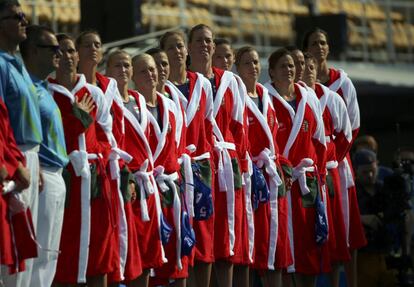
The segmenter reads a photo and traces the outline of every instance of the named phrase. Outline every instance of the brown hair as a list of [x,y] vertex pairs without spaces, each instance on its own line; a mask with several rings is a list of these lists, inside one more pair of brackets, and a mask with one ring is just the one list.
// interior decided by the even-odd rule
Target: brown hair
[[210,31],[212,34],[214,39],[214,35],[213,31],[208,25],[204,24],[199,24],[195,26],[191,28],[191,29],[188,36],[188,41],[191,42],[193,38],[195,32],[199,30],[206,29]]
[[173,36],[177,36],[180,37],[185,43],[185,36],[183,32],[179,31],[169,31],[165,33],[160,37],[159,44],[160,48],[164,50],[165,48],[166,42],[169,37]]
[[315,33],[319,33],[323,34],[326,38],[327,43],[329,43],[329,40],[328,33],[324,30],[318,27],[316,27],[312,29],[307,31],[304,35],[302,44],[302,48],[305,52],[309,47],[309,40],[311,36]]
[[239,48],[236,53],[235,58],[235,65],[238,66],[242,57],[245,53],[254,52],[258,52],[251,46],[244,46],[240,48]]
[[268,61],[268,67],[269,77],[271,78],[270,72],[274,67],[281,57],[288,55],[292,57],[293,59],[291,52],[284,48],[280,48],[272,53],[269,58]]
[[76,49],[80,49],[79,48],[82,43],[83,38],[87,35],[92,34],[93,34],[99,37],[100,40],[101,38],[99,32],[95,30],[92,29],[81,32],[79,35],[78,35],[75,41],[75,43]]

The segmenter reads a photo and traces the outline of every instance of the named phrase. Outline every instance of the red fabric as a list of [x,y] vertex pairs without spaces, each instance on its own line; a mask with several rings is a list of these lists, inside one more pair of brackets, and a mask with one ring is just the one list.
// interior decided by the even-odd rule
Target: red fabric
[[[302,202],[302,196],[298,181],[295,181],[292,186],[291,193],[292,216],[295,266],[296,272],[304,274],[315,275],[324,272],[330,272],[330,266],[329,247],[326,243],[320,246],[316,245],[315,234],[315,219],[316,215],[314,207],[303,207]],[[325,168],[326,156],[326,147],[317,140],[313,136],[317,128],[318,121],[313,112],[308,99],[308,103],[306,104],[304,117],[298,134],[290,150],[288,157],[293,166],[297,166],[303,158],[308,158],[312,159],[321,173]],[[277,140],[280,151],[284,150],[289,136],[292,129],[292,119],[287,109],[280,100],[274,97],[273,101],[279,124]],[[302,99],[301,91],[295,84],[296,100],[296,105],[299,106]]]
[[[111,243],[114,235],[114,222],[111,216],[111,202],[110,183],[105,170],[106,161],[103,159],[91,161],[97,164],[97,169],[101,177],[100,186],[101,195],[91,201],[91,227],[87,275],[90,276],[113,272],[116,267],[112,259],[114,250]],[[81,177],[77,177],[70,163],[67,168],[71,175],[71,181],[68,202],[64,216],[60,246],[61,253],[58,258],[57,271],[56,269],[55,281],[61,283],[76,283],[79,257],[81,217],[80,196]],[[78,136],[85,131],[86,146],[88,153],[102,154],[107,155],[109,151],[108,143],[97,140],[97,129],[101,129],[96,121],[96,112],[99,107],[95,107],[90,113],[94,121],[86,130],[80,121],[73,115],[72,108],[72,104],[69,98],[56,92],[52,94],[61,112],[67,150],[68,155],[74,150],[79,150],[78,141]],[[76,93],[79,101],[86,95],[91,94],[85,86]]]

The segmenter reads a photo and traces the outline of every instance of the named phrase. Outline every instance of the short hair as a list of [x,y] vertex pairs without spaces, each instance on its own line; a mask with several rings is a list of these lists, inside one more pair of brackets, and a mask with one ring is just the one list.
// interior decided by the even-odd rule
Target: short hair
[[363,135],[356,138],[354,144],[353,143],[354,148],[357,152],[358,149],[368,149],[376,153],[378,152],[378,144],[376,140],[373,136],[369,135]]
[[106,67],[109,67],[109,65],[111,61],[115,56],[120,55],[126,55],[130,57],[130,54],[123,50],[116,50],[112,52],[108,55],[108,57],[106,63]]
[[201,23],[191,28],[191,29],[188,36],[188,41],[191,42],[193,38],[195,32],[199,30],[206,29],[210,31],[212,34],[214,39],[214,34],[212,28],[210,28],[210,26]]
[[83,39],[86,35],[93,34],[99,37],[99,39],[101,39],[100,35],[98,31],[93,29],[89,29],[82,32],[76,37],[75,44],[76,49],[79,49],[80,45],[81,46]]
[[218,38],[214,39],[214,42],[216,46],[223,45],[229,45],[231,48],[231,43],[228,39],[222,38]]
[[376,153],[371,150],[367,149],[363,149],[356,151],[353,157],[352,163],[356,169],[361,166],[366,165],[373,164],[371,163],[377,162],[377,158]]
[[159,44],[160,48],[164,50],[167,47],[165,47],[167,39],[172,36],[176,36],[180,37],[185,43],[185,36],[183,32],[179,31],[169,31],[165,33],[160,37]]
[[57,40],[60,44],[61,41],[68,40],[72,40],[70,41],[74,42],[74,39],[70,36],[67,34],[64,33],[60,33],[56,35]]
[[297,50],[301,51],[297,46],[293,45],[288,45],[284,47],[284,48],[292,53]]
[[0,13],[9,8],[15,6],[20,6],[20,3],[16,0],[0,0]]
[[291,52],[289,51],[285,48],[279,48],[279,49],[273,52],[270,56],[268,60],[268,70],[270,78],[270,69],[271,71],[279,60],[281,58],[284,56],[288,55],[292,57],[293,59]]
[[132,58],[132,65],[135,66],[136,62],[137,62],[142,59],[149,59],[155,62],[152,56],[146,53],[142,53],[137,55]]
[[305,52],[309,47],[309,40],[312,34],[313,35],[315,33],[319,33],[323,34],[326,38],[326,39],[329,44],[329,38],[328,33],[324,30],[318,27],[315,27],[315,28],[308,30],[304,35],[302,43],[302,48]]
[[317,60],[311,53],[307,52],[303,53],[304,55],[304,57],[305,61],[308,60],[314,61],[312,62],[316,65],[318,65],[318,61]]
[[154,47],[156,48],[151,48],[146,51],[145,53],[150,55],[152,56],[156,54],[163,53],[165,53],[165,51],[160,48]]
[[26,35],[27,35],[26,39],[19,44],[19,48],[23,59],[27,59],[30,53],[30,48],[32,44],[37,44],[42,37],[45,33],[49,33],[54,35],[54,31],[50,28],[46,26],[38,25],[31,25],[27,27],[26,28]]
[[257,53],[257,51],[251,46],[244,46],[240,48],[239,48],[236,53],[235,58],[235,65],[238,66],[242,57],[245,53],[252,52],[254,52],[253,51]]

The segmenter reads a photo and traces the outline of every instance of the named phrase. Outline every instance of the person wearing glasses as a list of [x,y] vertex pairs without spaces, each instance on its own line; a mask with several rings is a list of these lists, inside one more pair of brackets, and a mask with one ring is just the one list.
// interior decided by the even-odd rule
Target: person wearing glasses
[[[36,230],[39,187],[39,159],[38,155],[39,147],[43,139],[42,132],[38,99],[35,88],[21,60],[16,57],[16,53],[18,44],[26,39],[26,27],[28,23],[18,1],[14,0],[0,0],[0,84],[1,87],[0,94],[3,98],[9,113],[9,118],[16,142],[26,158],[26,165],[31,173],[24,172],[23,164],[20,164],[17,170],[17,188],[13,189],[16,200],[23,203],[22,211],[31,211],[33,219],[33,225],[34,233]],[[25,265],[25,272],[13,275],[7,275],[3,278],[6,286],[29,286],[31,272],[32,260],[26,260]],[[23,271],[20,266],[14,266],[15,271]],[[36,247],[34,253],[29,255],[30,258],[36,257]],[[20,261],[22,253],[19,253],[16,258]],[[2,274],[7,274],[9,270],[2,270]],[[30,245],[28,241],[23,243],[27,246]],[[22,192],[18,192],[25,188]]]
[[59,48],[59,44],[53,31],[47,27],[34,25],[27,27],[27,38],[19,44],[21,55],[31,78],[36,88],[39,104],[43,138],[39,152],[40,170],[42,186],[39,195],[39,211],[37,215],[37,239],[42,248],[38,250],[38,258],[34,260],[30,286],[51,286],[56,269],[58,252],[63,219],[63,215],[66,189],[62,174],[62,170],[68,163],[61,113],[57,105],[48,89],[47,76],[58,68],[60,58],[62,54]]

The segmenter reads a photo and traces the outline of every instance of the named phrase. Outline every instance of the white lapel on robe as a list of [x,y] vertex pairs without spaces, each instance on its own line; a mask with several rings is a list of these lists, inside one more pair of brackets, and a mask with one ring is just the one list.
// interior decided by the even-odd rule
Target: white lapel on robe
[[186,119],[186,115],[182,113],[182,106],[181,101],[184,96],[178,88],[173,84],[169,81],[168,82],[167,80],[166,85],[169,89],[170,90],[172,99],[175,104],[177,109],[177,113],[175,114],[176,124],[176,140],[177,146],[179,146],[181,139],[182,133],[182,129],[183,125],[187,126]]

